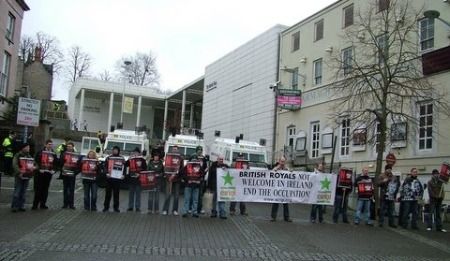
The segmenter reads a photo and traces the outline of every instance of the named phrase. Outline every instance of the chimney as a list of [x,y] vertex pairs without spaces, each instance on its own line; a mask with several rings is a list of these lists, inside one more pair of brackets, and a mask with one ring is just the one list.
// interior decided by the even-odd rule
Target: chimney
[[42,50],[40,47],[37,47],[35,48],[34,61],[39,62],[41,62]]

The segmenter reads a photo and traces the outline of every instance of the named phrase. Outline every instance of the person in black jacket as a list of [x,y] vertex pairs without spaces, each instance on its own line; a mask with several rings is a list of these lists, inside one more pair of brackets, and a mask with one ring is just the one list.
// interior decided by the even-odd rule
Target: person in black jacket
[[373,194],[373,183],[372,179],[368,176],[368,167],[364,167],[362,170],[362,174],[355,180],[355,185],[358,189],[358,194],[357,207],[355,216],[354,220],[354,224],[357,225],[361,222],[361,216],[363,209],[367,219],[366,224],[373,227],[373,223],[370,217],[370,212]]
[[70,141],[66,146],[66,152],[64,152],[61,158],[62,168],[61,173],[62,171],[63,187],[63,209],[71,208],[69,209],[75,209],[74,202],[74,196],[76,176],[79,172],[79,155],[75,154],[74,148],[74,144]]
[[220,168],[224,169],[228,168],[228,165],[224,164],[224,160],[223,156],[218,156],[217,161],[212,163],[209,169],[209,173],[207,183],[207,189],[213,192],[213,200],[212,205],[211,218],[216,218],[217,216],[217,206],[219,210],[219,215],[221,219],[227,219],[225,209],[225,202],[223,201],[218,201],[217,192],[217,170]]
[[148,164],[148,170],[150,171],[154,171],[156,174],[156,183],[154,188],[150,190],[149,189],[148,206],[148,210],[150,214],[158,214],[159,212],[159,197],[160,189],[162,186],[162,178],[164,174],[164,168],[162,160],[160,159],[160,155],[161,154],[157,153],[153,155],[153,159],[150,160]]
[[96,152],[91,150],[87,154],[86,158],[81,161],[81,173],[83,181],[84,197],[84,209],[88,211],[97,211],[97,205],[96,207],[97,199],[97,191],[98,187],[97,186],[96,179],[100,174],[101,171],[99,161],[98,163]]
[[133,152],[129,159],[128,159],[126,163],[126,167],[128,170],[128,175],[127,175],[129,187],[129,202],[127,211],[133,211],[133,205],[135,208],[136,212],[140,212],[141,196],[141,187],[139,178],[140,172],[147,169],[146,159],[141,155],[140,149],[136,147]]
[[120,155],[120,149],[118,146],[114,146],[112,150],[112,155],[109,155],[105,160],[104,171],[107,177],[107,185],[105,190],[105,194],[104,207],[103,212],[109,211],[110,203],[112,195],[113,197],[113,204],[114,212],[120,213],[119,205],[119,201],[120,187],[121,182],[124,178],[125,172],[125,158]]
[[41,209],[48,209],[48,206],[46,204],[48,196],[48,191],[52,176],[55,172],[56,163],[57,157],[53,149],[53,144],[52,140],[47,140],[45,146],[42,150],[38,152],[35,158],[35,161],[38,167],[38,170],[35,176],[35,181],[36,183],[35,188],[34,199],[33,203],[32,210],[36,210],[39,204]]
[[182,179],[185,183],[184,198],[183,217],[187,217],[191,199],[192,199],[192,207],[193,211],[192,216],[198,219],[199,214],[197,210],[198,205],[199,189],[205,174],[200,161],[195,162],[189,162],[183,169],[181,175]]

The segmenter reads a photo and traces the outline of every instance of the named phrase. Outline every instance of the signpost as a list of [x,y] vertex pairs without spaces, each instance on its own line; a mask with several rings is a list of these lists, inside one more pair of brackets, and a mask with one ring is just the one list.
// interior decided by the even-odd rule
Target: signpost
[[17,125],[21,125],[25,126],[24,131],[24,142],[28,141],[27,140],[28,132],[28,126],[37,127],[39,126],[40,112],[41,101],[39,100],[22,97],[19,97],[19,100],[17,112]]
[[277,102],[277,106],[283,109],[290,110],[296,110],[300,109],[302,101],[301,98],[301,91],[299,90],[287,89],[278,89]]

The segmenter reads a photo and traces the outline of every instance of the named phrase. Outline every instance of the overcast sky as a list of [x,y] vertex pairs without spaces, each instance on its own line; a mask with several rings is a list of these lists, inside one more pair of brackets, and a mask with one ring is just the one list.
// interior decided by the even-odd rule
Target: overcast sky
[[[73,45],[79,45],[93,57],[92,77],[105,70],[113,72],[116,61],[123,56],[151,50],[157,56],[157,65],[161,78],[160,84],[162,89],[175,90],[203,75],[205,67],[276,24],[281,24],[290,26],[309,16],[330,4],[336,0],[286,0],[278,1],[244,0],[126,0],[25,0],[32,10],[25,13],[22,34],[33,35],[38,31],[42,31],[59,39],[61,47],[65,50]],[[62,74],[53,84],[53,99],[67,99],[70,85]]]

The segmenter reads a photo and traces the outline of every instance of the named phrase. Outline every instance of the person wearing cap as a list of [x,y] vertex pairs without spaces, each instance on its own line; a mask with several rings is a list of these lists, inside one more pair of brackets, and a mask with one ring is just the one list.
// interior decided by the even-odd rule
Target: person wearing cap
[[222,219],[227,219],[226,215],[225,206],[225,202],[223,201],[218,201],[217,192],[217,170],[221,168],[225,169],[229,167],[224,162],[224,157],[222,156],[218,156],[217,161],[213,162],[209,168],[209,171],[207,183],[207,189],[211,191],[213,194],[213,200],[212,205],[211,218],[216,218],[217,216],[217,208],[218,206],[219,213],[219,217]]
[[[12,202],[11,207],[13,213],[19,211],[24,212],[26,208],[24,208],[26,196],[26,192],[29,182],[29,177],[24,176],[24,172],[21,172],[22,166],[21,158],[32,158],[29,152],[30,148],[29,144],[25,143],[19,146],[20,151],[14,155],[13,160],[12,166],[15,177],[15,181],[14,190],[12,198]],[[33,171],[37,168],[35,166],[29,171]]]
[[160,158],[160,154],[156,152],[153,156],[153,158],[149,161],[148,166],[148,170],[157,173],[156,180],[156,187],[153,189],[149,191],[148,204],[148,212],[151,214],[158,214],[159,212],[159,197],[160,189],[162,185],[162,178],[164,174],[164,168],[162,160]]
[[[16,132],[14,131],[10,131],[8,137],[5,138],[2,143],[3,151],[3,161],[4,173],[11,176],[13,175],[13,170],[12,165],[14,154],[15,142]],[[0,186],[1,184],[1,175],[0,177]]]
[[71,141],[66,144],[66,150],[61,156],[60,160],[63,167],[61,171],[63,175],[62,174],[63,186],[63,209],[69,208],[73,210],[75,209],[74,202],[74,197],[76,177],[80,170],[79,166],[80,162],[78,155],[77,156],[78,159],[75,167],[71,169],[66,170],[65,167],[66,164],[73,160],[72,158],[67,158],[64,156],[68,153],[75,153],[74,145]]
[[56,161],[57,157],[53,150],[53,141],[49,139],[46,143],[43,149],[36,154],[35,161],[37,164],[39,170],[36,176],[34,181],[36,182],[35,189],[34,199],[32,209],[36,210],[39,204],[41,209],[48,209],[48,206],[46,204],[48,196],[48,191],[52,176],[55,172],[56,165]]
[[401,198],[400,198],[403,203],[402,226],[405,230],[408,226],[408,217],[410,213],[412,215],[411,220],[411,228],[417,230],[418,228],[417,224],[419,207],[418,202],[422,197],[424,189],[421,182],[417,178],[418,173],[417,168],[412,168],[410,172],[411,176],[405,179],[401,187],[400,192]]
[[[111,199],[113,196],[113,204],[114,212],[120,213],[119,205],[120,185],[122,181],[121,179],[115,178],[111,176],[113,169],[114,162],[113,159],[117,161],[118,165],[122,164],[122,171],[123,173],[122,180],[125,175],[125,158],[120,155],[120,149],[117,145],[112,148],[112,154],[106,157],[104,166],[105,168],[104,172],[106,173],[107,178],[107,182],[105,190],[104,208],[102,212],[108,212],[109,210]],[[110,167],[111,164],[111,169]]]
[[436,227],[436,231],[441,232],[446,232],[446,230],[442,228],[441,211],[442,206],[442,202],[445,197],[445,191],[443,181],[439,179],[439,172],[437,169],[433,169],[431,179],[427,182],[427,186],[429,195],[430,213],[429,217],[427,219],[427,231],[431,231],[433,222],[433,214],[435,223],[434,221]]
[[392,169],[386,168],[384,173],[378,177],[377,183],[380,188],[380,206],[379,223],[379,227],[383,227],[386,214],[388,215],[388,222],[390,227],[395,228],[397,227],[394,223],[394,205],[399,188],[400,185],[398,180],[392,173]]
[[[285,171],[289,171],[285,163],[286,163],[286,159],[283,157],[281,157],[278,162],[277,167],[276,165],[273,169],[273,171],[279,171],[277,170]],[[292,219],[290,219],[289,214],[289,206],[287,203],[283,203],[283,211],[284,221],[288,222],[292,222]],[[272,204],[271,217],[271,221],[274,222],[276,221],[277,213],[278,213],[279,203],[274,203]]]
[[141,197],[141,187],[139,179],[139,173],[142,171],[147,169],[146,159],[141,155],[140,149],[136,147],[130,156],[126,163],[126,167],[128,171],[127,177],[129,186],[129,202],[127,211],[133,211],[133,206],[138,213],[140,211]]

